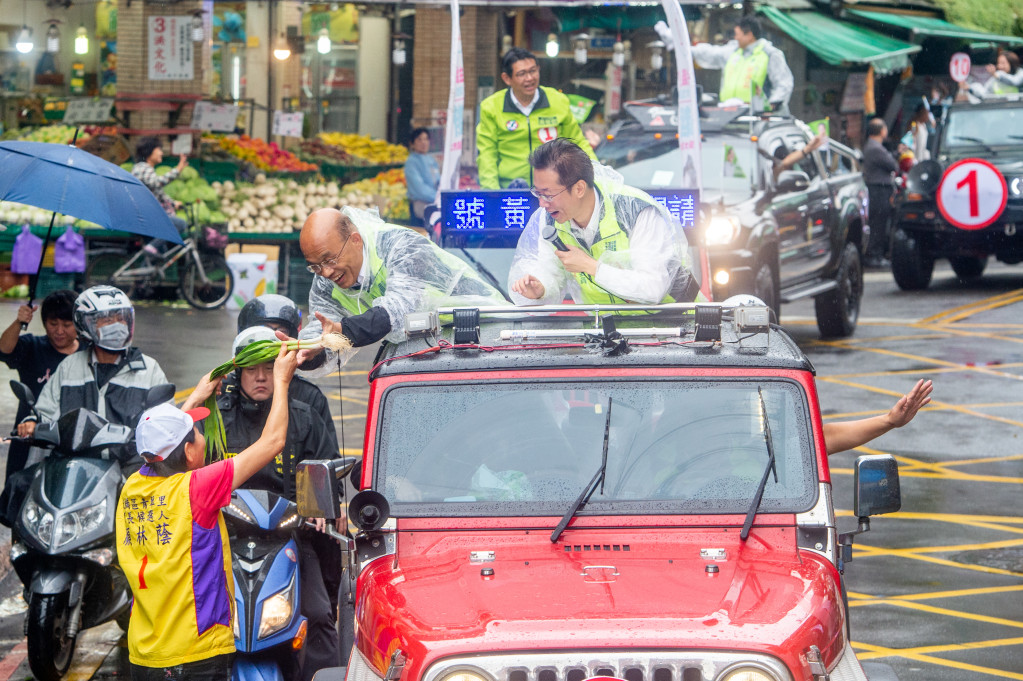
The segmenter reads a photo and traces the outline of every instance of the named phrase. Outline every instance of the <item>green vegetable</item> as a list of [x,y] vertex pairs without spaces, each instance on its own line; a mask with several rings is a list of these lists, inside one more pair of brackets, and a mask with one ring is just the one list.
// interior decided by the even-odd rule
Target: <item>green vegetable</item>
[[[233,370],[254,366],[275,360],[279,354],[282,346],[286,346],[290,350],[315,349],[326,348],[340,353],[351,348],[351,343],[343,334],[323,334],[320,338],[313,339],[281,341],[271,340],[264,340],[251,343],[244,348],[231,360],[216,367],[210,374],[212,380],[224,377]],[[204,403],[211,413],[205,421],[206,453],[206,463],[211,463],[222,459],[226,450],[226,435],[222,416],[214,393]]]

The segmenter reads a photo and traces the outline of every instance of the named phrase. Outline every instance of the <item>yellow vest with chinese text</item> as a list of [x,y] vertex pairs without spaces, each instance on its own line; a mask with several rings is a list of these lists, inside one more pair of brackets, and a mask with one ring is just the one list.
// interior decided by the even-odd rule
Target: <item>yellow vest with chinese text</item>
[[222,514],[213,529],[205,529],[193,520],[190,498],[191,471],[165,477],[153,475],[145,465],[140,471],[130,476],[122,490],[116,515],[116,532],[118,559],[131,587],[134,597],[127,639],[132,664],[149,667],[168,667],[235,652],[232,628],[233,585],[228,537]]

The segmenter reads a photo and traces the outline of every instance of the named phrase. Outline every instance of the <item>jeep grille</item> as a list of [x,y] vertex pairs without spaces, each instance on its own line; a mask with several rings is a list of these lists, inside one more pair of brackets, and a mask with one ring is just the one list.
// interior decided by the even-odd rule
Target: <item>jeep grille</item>
[[438,661],[430,667],[424,676],[423,681],[436,681],[450,672],[474,668],[482,670],[495,681],[579,681],[596,676],[606,676],[632,681],[715,681],[727,670],[739,665],[756,667],[779,681],[791,681],[792,677],[780,660],[764,655],[713,652],[696,650],[662,651],[602,651],[549,654],[536,653],[453,658]]

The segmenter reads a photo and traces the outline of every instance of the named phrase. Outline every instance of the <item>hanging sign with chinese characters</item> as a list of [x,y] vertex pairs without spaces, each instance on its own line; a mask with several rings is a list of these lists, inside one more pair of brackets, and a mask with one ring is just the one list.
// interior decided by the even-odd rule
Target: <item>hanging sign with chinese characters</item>
[[191,16],[151,16],[148,20],[148,79],[153,80],[192,80],[194,76],[194,62],[193,43],[191,37]]

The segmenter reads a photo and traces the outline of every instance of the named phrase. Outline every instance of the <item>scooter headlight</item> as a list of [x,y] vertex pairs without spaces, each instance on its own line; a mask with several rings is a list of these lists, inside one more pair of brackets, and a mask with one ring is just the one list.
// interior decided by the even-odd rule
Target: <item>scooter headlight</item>
[[32,498],[28,498],[25,502],[22,511],[22,519],[25,525],[30,529],[34,529],[42,516],[42,511]]
[[270,596],[263,604],[258,635],[259,640],[265,638],[283,629],[292,619],[295,582],[295,576],[293,575],[289,585],[284,589]]
[[100,527],[106,517],[107,502],[104,500],[93,506],[64,514],[57,523],[56,530],[56,546],[61,547],[78,537],[87,535]]
[[42,516],[35,527],[35,532],[37,537],[44,546],[49,546],[51,542],[53,534],[53,515],[49,512],[44,512]]

